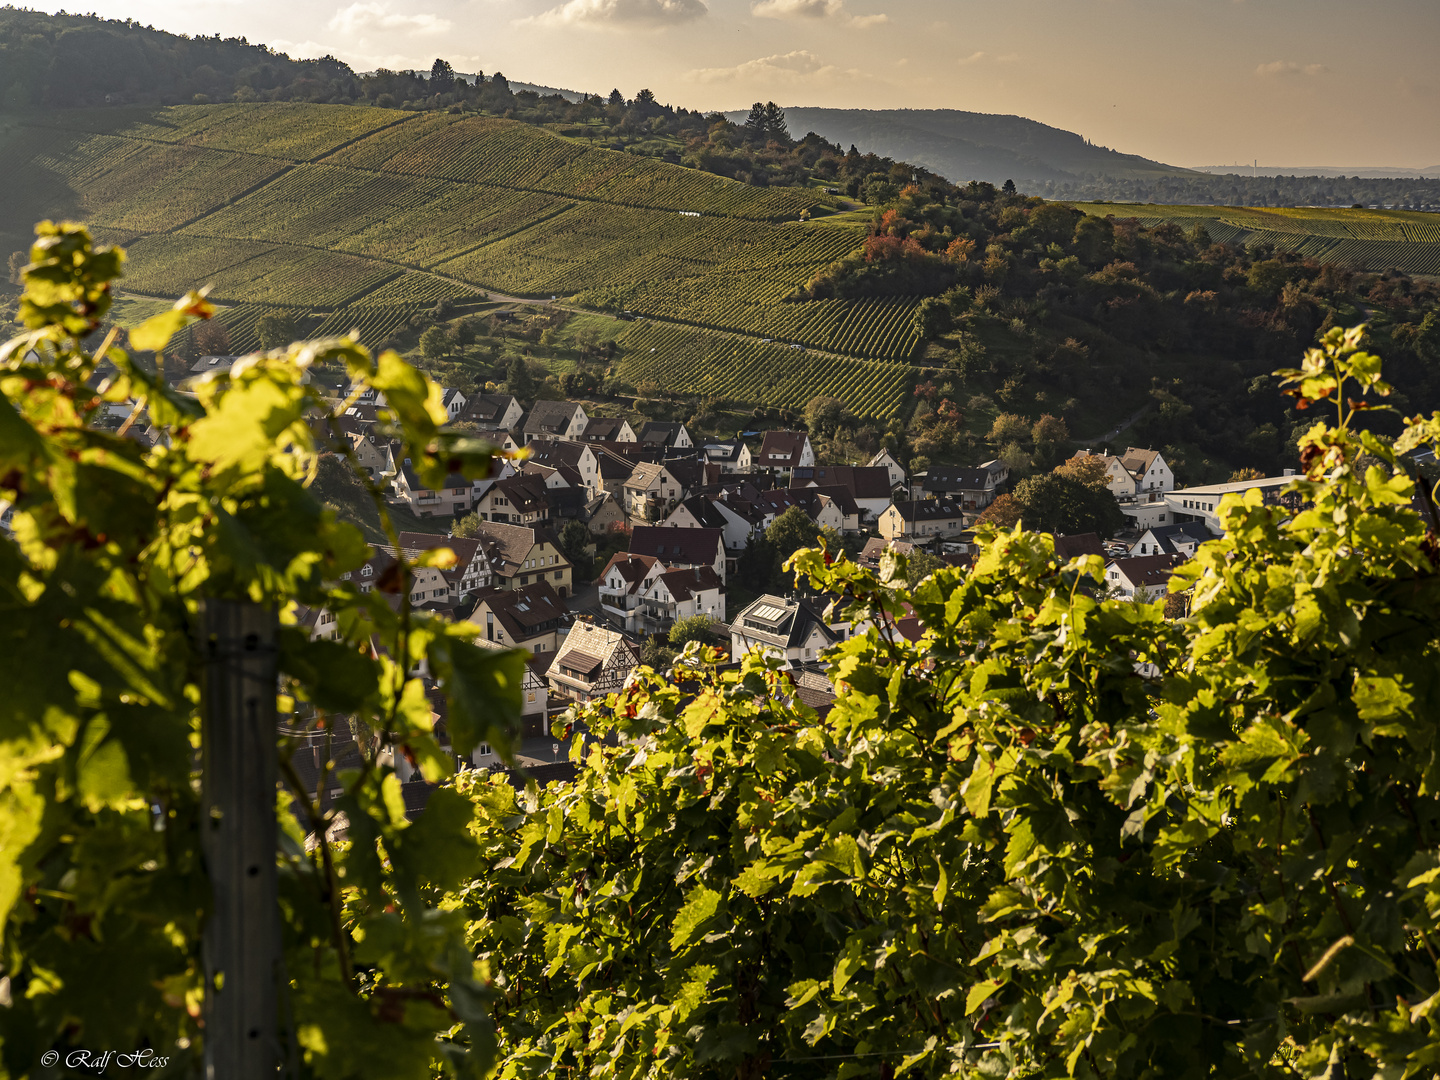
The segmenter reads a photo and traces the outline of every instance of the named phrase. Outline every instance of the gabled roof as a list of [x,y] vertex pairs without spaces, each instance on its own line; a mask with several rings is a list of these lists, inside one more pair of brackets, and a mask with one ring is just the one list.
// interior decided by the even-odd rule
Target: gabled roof
[[513,395],[505,394],[480,394],[469,397],[456,418],[456,422],[468,422],[483,425],[499,425],[516,401]]
[[702,528],[723,530],[727,522],[720,510],[716,508],[715,501],[711,497],[697,495],[684,500],[681,504],[697,522],[698,526]]
[[665,446],[635,442],[602,441],[588,444],[599,459],[604,452],[632,466],[639,462],[659,462],[664,460]]
[[1096,533],[1088,532],[1079,534],[1053,536],[1055,553],[1060,560],[1065,561],[1084,555],[1095,555],[1104,558],[1106,554],[1100,537]]
[[398,536],[402,548],[408,557],[414,558],[419,553],[441,547],[449,548],[455,553],[457,562],[454,567],[440,571],[447,581],[460,582],[478,555],[483,559],[482,544],[479,539],[457,537],[415,532],[400,532]]
[[566,607],[549,583],[542,581],[512,591],[488,590],[481,593],[470,620],[483,627],[485,621],[482,609],[490,610],[511,639],[520,644],[529,639],[552,633],[568,613]]
[[894,509],[901,515],[902,519],[908,522],[935,521],[963,519],[966,510],[960,502],[948,499],[931,499],[915,501],[898,501],[893,504]]
[[812,484],[821,487],[842,487],[848,490],[855,499],[890,499],[891,491],[888,469],[881,467],[827,466],[796,468],[791,475],[791,487],[801,487]]
[[587,442],[598,441],[615,441],[624,428],[628,426],[628,422],[622,418],[594,417],[589,420],[581,435],[582,439]]
[[549,438],[537,438],[525,446],[529,456],[527,460],[553,467],[564,465],[578,468],[588,449],[594,449],[580,443]]
[[1165,554],[1178,554],[1177,544],[1201,544],[1213,539],[1203,524],[1182,522],[1159,526],[1152,526],[1147,530],[1159,545]]
[[881,556],[888,550],[908,556],[915,550],[915,545],[907,541],[893,540],[888,541],[882,538],[872,537],[866,543],[855,560],[857,564],[870,569],[878,569]]
[[[822,487],[790,488],[791,492],[798,492],[809,496],[813,501],[827,498],[835,503],[846,517],[858,517],[863,513],[854,500],[851,490],[842,486],[820,486]],[[819,506],[812,503],[815,507],[813,516],[819,513]]]
[[735,439],[735,440],[705,443],[702,449],[707,459],[713,462],[737,462],[745,446],[743,440]]
[[577,620],[552,660],[548,673],[553,678],[559,678],[573,683],[579,681],[575,677],[564,675],[561,668],[570,668],[581,673],[580,679],[592,683],[606,664],[615,661],[622,667],[633,666],[636,658],[624,635],[587,621]]
[[732,632],[787,648],[800,647],[818,627],[829,644],[839,640],[839,635],[826,625],[822,613],[804,598],[787,598],[765,593],[742,610],[732,621]]
[[723,553],[723,532],[715,528],[684,528],[660,526],[635,526],[631,533],[630,553],[657,557],[668,565],[713,565],[717,557]]
[[625,481],[623,486],[628,490],[646,491],[661,481],[662,474],[667,472],[666,467],[661,464],[641,462],[634,466],[629,477]]
[[565,401],[550,401],[542,400],[536,402],[529,415],[524,420],[523,431],[528,434],[550,434],[566,430],[574,419],[576,412],[584,409],[580,403]]
[[1147,587],[1167,584],[1175,568],[1185,560],[1179,555],[1161,554],[1109,560],[1106,569],[1115,568],[1134,586],[1142,586]]
[[627,586],[626,593],[636,592],[640,584],[657,564],[663,565],[657,557],[618,552],[612,556],[596,579],[596,584],[607,581],[614,574],[618,574]]
[[1146,474],[1157,458],[1161,456],[1158,451],[1142,448],[1128,447],[1123,455],[1118,455],[1117,459],[1123,468],[1133,477],[1138,478]]
[[[808,435],[803,432],[773,430],[765,432],[757,463],[760,467],[769,468],[798,466],[804,448],[808,440]],[[780,455],[776,459],[771,455]]]
[[541,541],[548,542],[556,551],[558,560],[552,569],[558,569],[570,565],[560,551],[558,541],[549,529],[485,521],[479,522],[478,537],[485,546],[486,555],[496,572],[507,577],[517,572],[535,545]]
[[454,472],[447,475],[439,489],[428,489],[421,482],[414,470],[411,461],[407,457],[400,466],[399,471],[403,477],[406,485],[413,491],[455,489],[464,488],[468,490],[471,486],[471,481],[458,472]]
[[992,468],[993,462],[974,467],[932,466],[926,472],[923,488],[926,491],[984,491],[993,489],[997,481],[993,479],[999,471]]
[[697,594],[722,589],[723,585],[713,568],[708,566],[671,570],[658,576],[655,581],[664,583],[666,589],[676,601],[687,601]]
[[665,422],[649,421],[643,425],[637,433],[637,439],[640,444],[645,444],[666,446],[673,445],[684,425],[678,422]]
[[531,474],[518,474],[495,482],[487,491],[487,498],[498,492],[503,494],[512,508],[521,512],[538,512],[547,508],[549,490],[546,486],[542,477]]

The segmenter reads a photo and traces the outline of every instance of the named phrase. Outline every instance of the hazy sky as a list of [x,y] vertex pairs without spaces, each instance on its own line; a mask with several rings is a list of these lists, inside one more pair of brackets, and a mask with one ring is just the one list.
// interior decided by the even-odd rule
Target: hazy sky
[[301,56],[333,53],[357,68],[427,66],[440,55],[461,71],[502,71],[511,79],[601,93],[651,88],[662,101],[694,108],[739,108],[759,99],[809,106],[950,108],[1017,114],[1078,132],[1098,143],[1183,166],[1259,161],[1276,165],[1440,167],[1440,0],[987,0],[409,0],[189,0],[90,0],[83,7],[103,15],[134,18],[176,32],[239,34]]

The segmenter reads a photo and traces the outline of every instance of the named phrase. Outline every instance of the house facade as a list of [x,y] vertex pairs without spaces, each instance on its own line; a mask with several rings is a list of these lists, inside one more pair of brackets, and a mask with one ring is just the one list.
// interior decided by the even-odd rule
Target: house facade
[[882,468],[886,470],[891,490],[906,484],[908,475],[898,461],[888,449],[881,449],[867,463],[867,467],[874,468]]
[[622,624],[628,632],[639,632],[643,627],[644,613],[641,609],[641,598],[650,583],[666,571],[665,565],[658,558],[621,552],[613,555],[596,580],[602,610]]
[[425,533],[401,532],[398,538],[407,555],[411,557],[436,548],[449,548],[456,556],[455,566],[440,571],[447,584],[450,603],[457,603],[470,594],[490,586],[492,574],[482,543],[474,538],[443,537]]
[[519,402],[512,394],[478,394],[470,397],[454,419],[458,423],[470,424],[482,432],[516,430],[525,413]]
[[566,441],[579,440],[589,422],[582,406],[574,401],[536,401],[530,413],[525,419],[522,430],[523,440],[526,445],[536,439],[551,438]]
[[787,598],[766,593],[739,612],[731,623],[731,657],[738,658],[754,649],[792,664],[815,663],[825,649],[841,640],[841,635],[826,624],[820,611],[807,600],[800,598]]
[[489,522],[482,522],[477,537],[482,543],[493,574],[492,584],[502,589],[512,590],[540,581],[548,583],[563,601],[573,593],[573,566],[565,557],[554,534],[548,529]]
[[677,620],[697,615],[705,615],[715,622],[725,622],[725,599],[724,584],[710,566],[671,570],[652,577],[641,594],[639,605],[645,629],[656,631],[667,631]]
[[701,450],[707,463],[719,465],[723,474],[749,473],[753,466],[753,456],[749,448],[741,439],[705,444]]
[[557,592],[547,583],[542,581],[513,590],[489,590],[481,596],[468,620],[478,625],[485,640],[507,647],[528,649],[537,656],[557,651],[568,612]]
[[753,459],[754,468],[758,471],[789,476],[792,469],[815,466],[815,455],[807,434],[803,432],[773,430],[765,432],[760,451]]
[[967,530],[967,521],[975,517],[959,501],[946,499],[929,499],[916,501],[894,503],[878,518],[879,535],[888,540],[906,539],[922,543],[937,538],[957,538]]
[[665,465],[642,462],[634,466],[630,476],[622,485],[625,512],[633,521],[656,522],[663,520],[667,514],[684,495],[684,490],[680,482]]
[[443,482],[443,486],[435,490],[428,489],[421,483],[408,457],[401,464],[392,483],[392,489],[398,499],[404,503],[419,517],[431,517],[452,516],[468,513],[472,506],[473,490],[472,482],[459,473],[450,473]]
[[577,620],[564,640],[547,670],[551,697],[581,703],[590,701],[621,689],[629,675],[639,664],[639,654],[624,635],[587,621]]

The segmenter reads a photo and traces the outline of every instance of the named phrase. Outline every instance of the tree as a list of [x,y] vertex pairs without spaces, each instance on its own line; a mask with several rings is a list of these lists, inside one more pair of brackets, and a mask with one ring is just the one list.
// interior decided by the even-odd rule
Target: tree
[[772,590],[779,576],[780,559],[773,544],[763,532],[752,536],[737,560],[737,578],[742,585],[753,592],[767,592]]
[[428,82],[428,88],[431,94],[444,94],[455,90],[456,80],[453,69],[449,62],[438,58],[433,62]]
[[814,545],[824,532],[799,505],[792,505],[776,517],[765,531],[765,536],[781,560],[786,559],[798,549]]
[[270,313],[261,317],[256,324],[257,334],[262,349],[268,350],[284,348],[297,338],[297,329],[294,319],[290,315],[279,313]]
[[1063,534],[1092,532],[1107,538],[1124,527],[1126,520],[1113,496],[1107,490],[1094,488],[1055,473],[1027,477],[1016,486],[1014,496],[1022,508],[1022,516],[1028,528]]
[[836,398],[822,395],[810,398],[805,407],[802,416],[808,431],[816,435],[833,436],[842,426],[853,423],[854,418],[850,415],[844,403]]
[[221,356],[230,354],[231,342],[228,328],[219,320],[211,320],[191,327],[190,332],[191,349],[198,358],[202,356]]
[[996,418],[991,428],[988,438],[997,445],[1013,442],[1022,442],[1031,437],[1032,426],[1022,417],[1012,413],[1001,413]]
[[681,650],[692,640],[706,645],[711,641],[714,623],[708,614],[700,613],[676,620],[669,630],[668,639],[671,646]]
[[589,559],[587,552],[594,542],[594,538],[587,526],[579,520],[569,519],[560,529],[557,537],[561,551],[570,562],[576,567],[588,565]]
[[616,87],[610,93],[607,100],[609,106],[619,108],[624,108],[626,103],[624,96]]
[[451,335],[445,327],[436,325],[428,328],[422,333],[419,343],[420,349],[425,358],[433,361],[442,359],[451,352],[453,345]]
[[9,257],[7,266],[8,280],[10,284],[19,286],[23,284],[23,270],[29,261],[27,253],[20,251],[15,251]]
[[473,511],[465,515],[456,518],[451,528],[451,535],[457,538],[472,539],[480,535],[483,524],[478,512]]
[[507,391],[515,397],[524,401],[534,401],[538,387],[523,358],[515,357],[511,362],[507,370],[506,385]]
[[1017,189],[1013,179],[1007,179],[1002,186],[1002,193],[1007,196],[1013,196],[1017,194]]
[[1251,467],[1243,467],[1232,472],[1227,482],[1232,483],[1242,482],[1252,480],[1261,479],[1264,475],[1261,471]]
[[1059,466],[1053,471],[1058,475],[1093,489],[1108,489],[1110,481],[1105,458],[1097,454],[1077,453]]
[[932,340],[949,331],[953,324],[950,306],[947,301],[939,297],[928,297],[917,307],[914,319],[914,329],[923,339]]
[[998,528],[1012,528],[1023,519],[1024,506],[1011,494],[1005,493],[996,497],[976,518],[976,525],[991,525]]
[[765,132],[767,139],[786,144],[792,141],[789,133],[784,111],[772,101],[765,104],[764,111]]
[[1068,441],[1070,436],[1067,425],[1064,420],[1047,413],[1042,415],[1035,423],[1031,430],[1031,436],[1036,446],[1045,445],[1053,446]]
[[[1368,482],[1342,465],[1360,451],[1354,434],[1317,425],[1303,491],[1317,499],[1315,515],[1228,497],[1226,538],[1207,545],[1179,574],[1198,599],[1188,620],[1166,621],[1157,606],[1094,598],[1096,567],[1065,569],[1046,536],[985,531],[973,570],[941,570],[912,590],[901,558],[876,573],[803,551],[793,564],[818,589],[852,598],[849,616],[878,626],[829,650],[837,698],[824,719],[807,709],[779,662],[752,654],[731,668],[717,656],[686,675],[685,689],[645,674],[583,718],[597,737],[574,782],[521,793],[501,779],[475,795],[486,861],[461,904],[481,953],[519,987],[495,1020],[509,1072],[571,1045],[618,1074],[759,1078],[784,1059],[816,1062],[811,1076],[937,1076],[1218,1077],[1425,1075],[1440,1033],[1424,1003],[1440,990],[1432,944],[1440,925],[1440,880],[1433,874],[1440,794],[1423,779],[1434,771],[1435,731],[1426,704],[1440,694],[1440,584],[1403,474]],[[1273,589],[1283,579],[1316,600],[1303,617],[1278,606]],[[894,631],[895,619],[911,612],[927,632],[918,644]],[[1412,426],[1413,446],[1440,438],[1439,418]],[[1325,357],[1338,368],[1350,355],[1331,342]],[[1320,600],[1335,588],[1351,603]]]
[[757,101],[752,107],[743,126],[743,131],[746,142],[763,145],[767,141],[768,131],[768,120],[765,105]]
[[942,559],[935,555],[922,550],[917,550],[908,555],[906,579],[908,585],[913,589],[922,581],[936,571],[941,569],[947,565]]

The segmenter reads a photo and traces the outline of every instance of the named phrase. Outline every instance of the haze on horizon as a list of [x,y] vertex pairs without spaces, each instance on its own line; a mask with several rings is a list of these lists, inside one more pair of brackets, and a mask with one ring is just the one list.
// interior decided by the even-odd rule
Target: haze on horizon
[[1015,0],[1005,5],[957,0],[306,0],[200,0],[181,6],[158,0],[91,0],[86,10],[182,33],[243,36],[298,57],[333,54],[356,68],[427,68],[438,55],[461,71],[503,71],[510,79],[604,94],[616,86],[628,96],[647,86],[665,103],[706,110],[743,108],[756,100],[840,108],[948,108],[1014,114],[1077,132],[1099,144],[1178,165],[1248,164],[1350,168],[1440,169],[1440,5],[1433,0],[1375,0],[1363,6],[1332,0]]

